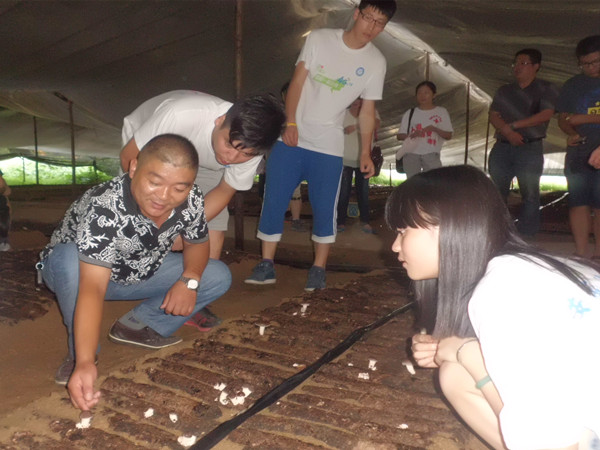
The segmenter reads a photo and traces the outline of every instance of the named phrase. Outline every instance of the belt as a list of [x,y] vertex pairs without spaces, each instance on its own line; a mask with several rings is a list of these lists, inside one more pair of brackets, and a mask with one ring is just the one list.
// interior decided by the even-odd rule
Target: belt
[[[523,140],[524,143],[531,143],[540,141],[544,138],[528,138],[524,137]],[[503,143],[510,144],[510,141],[504,139],[498,138],[498,142]]]

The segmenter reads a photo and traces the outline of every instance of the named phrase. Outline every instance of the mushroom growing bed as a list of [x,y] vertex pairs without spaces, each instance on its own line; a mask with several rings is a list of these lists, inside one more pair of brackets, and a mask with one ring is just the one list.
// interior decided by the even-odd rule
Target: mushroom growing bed
[[[65,395],[47,402],[19,427],[11,430],[10,439],[0,444],[0,449],[85,449],[129,448],[176,449],[196,444],[196,448],[212,448],[201,439],[223,423],[247,411],[256,401],[291,377],[304,370],[358,329],[371,323],[408,303],[406,293],[407,281],[387,272],[361,277],[341,288],[331,288],[284,301],[277,307],[267,308],[258,314],[227,321],[211,332],[204,334],[186,347],[156,352],[100,379],[102,397],[89,428],[76,427],[78,412],[69,406]],[[436,392],[433,371],[417,369],[413,376],[402,363],[407,357],[407,341],[414,332],[412,311],[408,310],[362,336],[342,355],[318,368],[315,373],[285,395],[232,429],[214,447],[220,449],[421,449],[474,449],[485,448],[459,421]],[[257,324],[267,325],[261,334]]]

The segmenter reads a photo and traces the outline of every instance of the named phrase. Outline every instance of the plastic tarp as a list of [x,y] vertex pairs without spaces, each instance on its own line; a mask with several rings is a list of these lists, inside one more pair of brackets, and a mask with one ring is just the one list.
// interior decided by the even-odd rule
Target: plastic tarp
[[[75,151],[78,163],[119,157],[121,119],[146,99],[171,89],[192,89],[207,92],[232,101],[235,96],[235,28],[236,4],[241,5],[242,27],[242,95],[264,92],[278,93],[281,85],[289,79],[306,33],[318,27],[349,27],[355,2],[348,0],[252,0],[142,1],[58,1],[28,2],[7,0],[0,3],[0,35],[3,41],[0,81],[0,143],[0,159],[12,154],[34,154],[33,115],[37,118],[38,149],[40,158],[71,160],[70,100],[72,106]],[[377,104],[383,123],[378,137],[387,160],[391,162],[399,144],[395,137],[403,112],[414,105],[414,87],[428,75],[438,86],[437,104],[448,108],[455,130],[454,138],[443,146],[442,159],[445,164],[464,162],[468,122],[468,163],[484,167],[488,105],[497,87],[512,80],[510,65],[515,51],[524,47],[537,47],[545,54],[540,76],[560,85],[577,71],[573,50],[579,38],[596,33],[600,1],[547,1],[398,0],[398,14],[374,42],[387,57],[388,67],[383,100]],[[553,119],[545,146],[547,172],[561,172],[565,139]],[[467,89],[469,114],[467,123]]]

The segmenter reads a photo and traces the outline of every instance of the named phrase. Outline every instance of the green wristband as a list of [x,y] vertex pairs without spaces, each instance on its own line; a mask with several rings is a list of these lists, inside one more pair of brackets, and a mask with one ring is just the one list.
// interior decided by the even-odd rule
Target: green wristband
[[480,390],[481,390],[483,386],[484,386],[489,382],[491,381],[491,377],[488,375],[487,375],[481,379],[476,383],[475,387]]

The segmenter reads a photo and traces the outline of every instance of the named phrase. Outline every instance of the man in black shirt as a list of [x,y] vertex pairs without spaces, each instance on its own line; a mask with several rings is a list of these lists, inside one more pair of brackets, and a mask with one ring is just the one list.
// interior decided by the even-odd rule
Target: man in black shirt
[[516,53],[513,65],[513,71],[516,81],[499,88],[490,107],[490,122],[496,129],[496,142],[489,156],[489,169],[491,177],[503,197],[507,199],[512,180],[516,175],[522,199],[522,205],[517,224],[518,231],[526,236],[532,236],[540,230],[540,216],[539,212],[540,202],[539,184],[544,162],[542,141],[545,136],[549,121],[554,113],[554,107],[558,94],[557,88],[550,83],[536,78],[541,64],[542,53],[535,49],[522,49]]
[[[42,271],[45,283],[56,294],[69,337],[69,353],[58,370],[54,381],[60,384],[67,384],[73,405],[87,411],[99,401],[99,392],[93,392],[93,384],[97,377],[95,358],[97,353],[104,300],[123,300],[146,299],[114,323],[108,336],[114,342],[156,349],[180,343],[181,338],[171,335],[196,312],[225,293],[231,284],[231,275],[226,265],[216,260],[209,260],[208,231],[204,214],[204,199],[199,187],[194,184],[198,163],[198,156],[192,144],[185,138],[175,135],[160,135],[149,141],[136,159],[132,161],[128,173],[90,189],[68,209],[62,222],[52,235],[51,242],[41,253]],[[175,253],[170,251],[177,236],[183,237],[183,253]]]

